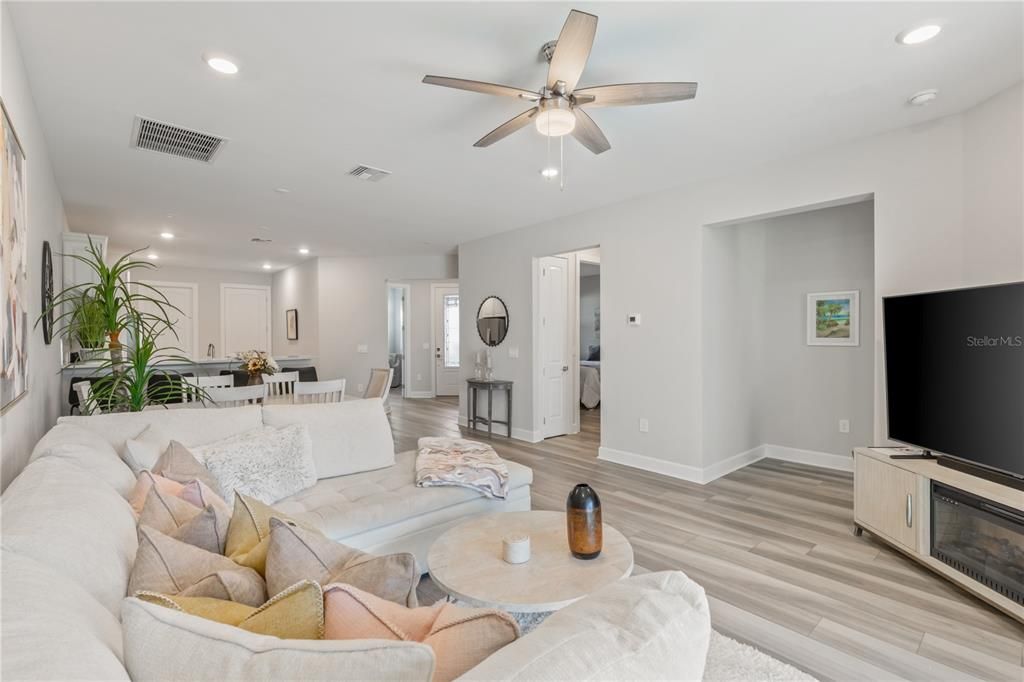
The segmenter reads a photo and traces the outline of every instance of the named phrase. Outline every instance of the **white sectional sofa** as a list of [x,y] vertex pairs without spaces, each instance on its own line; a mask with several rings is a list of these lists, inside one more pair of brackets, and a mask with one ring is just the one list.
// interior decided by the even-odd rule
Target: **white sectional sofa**
[[[124,664],[120,613],[138,543],[135,517],[126,498],[136,479],[118,455],[118,448],[149,424],[158,424],[168,436],[188,446],[208,442],[260,426],[265,421],[262,407],[213,410],[179,410],[64,418],[38,443],[27,466],[2,495],[0,564],[2,568],[0,676],[6,680],[130,679]],[[703,590],[679,572],[645,575],[623,581],[557,613],[531,634],[502,649],[468,673],[472,679],[701,679],[711,626]],[[403,453],[388,468],[325,479],[279,505],[318,523],[329,535],[347,543],[377,551],[413,551],[421,558],[433,537],[465,517],[500,509],[529,509],[531,470],[510,462],[513,494],[506,502],[487,501],[472,492],[453,488],[417,489],[413,484],[412,453]],[[392,437],[386,421],[369,418],[366,423]],[[356,446],[363,434],[355,433],[338,447]],[[202,679],[202,671],[190,671],[187,678]],[[303,679],[303,671],[295,670],[294,679]],[[345,679],[343,666],[335,678]]]

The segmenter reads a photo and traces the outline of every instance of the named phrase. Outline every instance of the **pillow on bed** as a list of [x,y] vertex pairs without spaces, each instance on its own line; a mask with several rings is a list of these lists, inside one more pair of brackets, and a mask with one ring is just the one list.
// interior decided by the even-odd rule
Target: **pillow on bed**
[[600,344],[595,346],[589,346],[588,348],[589,352],[588,361],[600,361]]

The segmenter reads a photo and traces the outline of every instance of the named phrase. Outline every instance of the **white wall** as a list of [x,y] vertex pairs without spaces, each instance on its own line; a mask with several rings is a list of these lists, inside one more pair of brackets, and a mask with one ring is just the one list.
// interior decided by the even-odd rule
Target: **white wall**
[[[703,397],[704,467],[715,464],[765,444],[848,457],[852,448],[873,439],[874,288],[873,281],[873,205],[870,201],[719,227],[704,228],[704,364]],[[806,345],[806,294],[850,289],[860,290],[860,345],[855,347],[827,347]],[[851,421],[850,433],[838,433],[839,419]]]
[[[200,357],[205,356],[208,344],[216,345],[216,356],[221,358],[224,354],[220,339],[221,312],[220,307],[220,286],[224,283],[271,286],[272,276],[268,273],[258,273],[228,270],[176,267],[160,265],[143,273],[137,272],[135,278],[142,281],[160,281],[198,284],[198,301],[199,305],[198,324],[198,343],[197,352]],[[279,321],[275,316],[274,323],[279,323],[283,336],[284,314],[282,311]],[[122,254],[111,248],[111,255],[117,257]]]
[[[430,342],[430,281],[452,281],[457,275],[457,261],[452,255],[320,258],[277,273],[273,283],[274,345],[275,354],[286,348],[289,353],[307,353],[317,358],[318,375],[322,379],[346,378],[348,382],[347,391],[353,394],[359,393],[358,385],[366,383],[371,368],[388,366],[387,310],[388,282],[409,284],[412,290],[410,330],[412,341],[406,360],[406,377],[411,390],[430,391],[433,362],[429,347],[425,351],[421,344]],[[283,310],[287,307],[299,307],[301,345],[289,345],[284,341]],[[307,329],[311,330],[308,343],[304,339]],[[361,346],[367,347],[365,354],[356,350]]]
[[[66,217],[49,158],[49,152],[42,133],[8,8],[4,4],[0,9],[0,95],[26,154],[28,209],[28,263],[26,292],[30,325],[34,324],[41,311],[40,289],[42,241],[49,241],[54,255],[54,285],[59,289],[62,281],[61,258],[61,233],[66,230]],[[44,344],[41,327],[29,328],[28,357],[29,380],[27,394],[9,408],[0,419],[0,489],[4,489],[25,465],[35,443],[56,422],[63,399],[59,371],[61,365],[60,340],[55,338],[50,346]]]
[[[781,213],[850,197],[875,196],[875,327],[874,438],[885,435],[880,374],[880,295],[1024,279],[1024,228],[1018,216],[1022,200],[1021,163],[1022,87],[1018,85],[965,113],[774,163],[725,178],[688,185],[460,245],[460,287],[467,302],[494,292],[506,301],[511,317],[509,336],[495,357],[496,375],[516,381],[514,427],[534,434],[534,388],[530,369],[534,353],[533,314],[534,305],[533,272],[536,257],[601,244],[602,271],[602,345],[609,359],[602,368],[602,454],[684,477],[699,473],[703,464],[702,384],[706,357],[700,324],[702,307],[701,244],[703,226]],[[1008,180],[994,200],[985,200],[986,188],[964,180],[970,169],[996,170]],[[625,315],[634,311],[644,314],[642,327],[626,327]],[[471,375],[473,346],[463,346],[464,375]],[[636,425],[640,417],[649,419],[650,433],[640,433]],[[503,347],[519,347],[519,359],[509,358]],[[471,325],[472,314],[466,305],[461,323]],[[978,225],[983,225],[984,239],[974,237]]]
[[[274,355],[298,355],[309,356],[315,359],[319,356],[319,268],[318,259],[310,259],[300,264],[275,273],[272,280],[272,347]],[[285,312],[289,309],[296,309],[298,317],[298,340],[288,340],[285,322]]]

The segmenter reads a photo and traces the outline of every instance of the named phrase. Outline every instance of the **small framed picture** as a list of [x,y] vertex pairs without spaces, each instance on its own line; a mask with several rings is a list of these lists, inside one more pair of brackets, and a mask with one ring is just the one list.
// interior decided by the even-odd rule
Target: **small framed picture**
[[297,309],[288,309],[286,312],[286,334],[287,340],[298,340],[298,316]]
[[820,293],[807,294],[807,345],[832,346],[859,346],[859,290]]

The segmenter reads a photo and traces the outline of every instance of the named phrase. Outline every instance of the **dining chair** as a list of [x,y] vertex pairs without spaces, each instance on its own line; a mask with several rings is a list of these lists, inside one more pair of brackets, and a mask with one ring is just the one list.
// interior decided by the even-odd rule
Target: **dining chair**
[[263,383],[258,385],[224,388],[209,388],[205,389],[208,399],[203,401],[207,405],[212,405],[218,407],[232,407],[243,406],[266,398],[268,393],[267,386]]
[[269,398],[275,398],[290,397],[293,395],[295,383],[299,381],[299,375],[296,370],[291,372],[281,372],[263,377],[263,383],[267,386]]
[[93,395],[91,382],[87,381],[82,381],[72,385],[78,397],[78,404],[79,410],[82,415],[94,415],[101,414],[102,411]]
[[294,383],[294,400],[296,404],[307,403],[330,403],[343,401],[346,383],[345,379],[301,382]]
[[387,399],[389,395],[394,368],[372,368],[370,377],[363,398],[381,398],[384,402],[385,413],[390,415],[391,409]]
[[231,374],[221,375],[193,377],[183,377],[183,400],[186,402],[193,402],[201,399],[201,391],[207,391],[212,388],[233,388],[235,377]]

